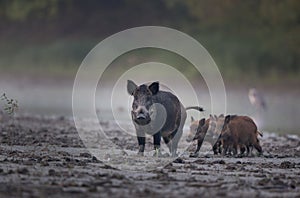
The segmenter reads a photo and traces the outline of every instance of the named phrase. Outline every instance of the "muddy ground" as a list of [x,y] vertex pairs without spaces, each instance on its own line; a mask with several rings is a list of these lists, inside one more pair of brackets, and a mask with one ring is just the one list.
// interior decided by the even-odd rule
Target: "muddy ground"
[[[196,158],[191,158],[185,155],[167,164],[163,167],[143,171],[125,170],[119,170],[98,160],[86,149],[77,132],[73,120],[63,117],[43,117],[28,115],[21,115],[13,119],[2,117],[0,121],[0,197],[86,197],[130,197],[145,197],[161,196],[168,197],[192,197],[196,195],[208,197],[222,197],[226,196],[237,197],[252,197],[256,196],[265,197],[300,197],[300,137],[293,135],[285,135],[281,136],[265,133],[261,141],[264,152],[264,156],[244,157],[240,158],[215,156],[210,152],[202,153]],[[136,152],[137,144],[136,139],[130,136],[124,137],[118,135],[118,128],[108,122],[106,124],[112,141],[124,148],[124,155],[131,150]],[[190,150],[195,149],[192,144]],[[134,163],[130,166],[134,168]]]

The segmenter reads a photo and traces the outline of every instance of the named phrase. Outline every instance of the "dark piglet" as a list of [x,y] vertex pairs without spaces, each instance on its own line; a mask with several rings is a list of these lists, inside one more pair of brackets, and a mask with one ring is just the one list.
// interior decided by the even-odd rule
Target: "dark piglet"
[[215,123],[212,123],[212,116],[209,116],[211,117],[205,120],[204,118],[200,120],[199,121],[196,134],[195,135],[193,139],[193,140],[197,140],[197,146],[196,150],[192,155],[191,153],[191,157],[195,157],[198,156],[200,149],[204,141],[205,140],[211,144],[214,152],[216,154],[221,151],[216,150],[219,149],[216,147],[217,143],[216,143],[220,135],[216,129],[216,126],[213,126],[211,125]]
[[204,118],[200,120],[199,119],[197,130],[195,135],[193,139],[193,140],[197,140],[197,147],[195,152],[190,155],[190,157],[194,157],[198,156],[199,152],[204,140],[205,136],[206,136],[209,125],[209,119],[205,120]]
[[[186,110],[176,96],[169,92],[159,90],[159,82],[154,82],[149,85],[143,84],[139,86],[132,81],[128,79],[127,85],[127,89],[128,93],[134,97],[131,114],[134,126],[135,126],[136,130],[139,147],[138,154],[143,155],[145,147],[145,135],[149,134],[153,136],[154,149],[156,150],[155,155],[161,156],[160,149],[161,136],[167,145],[172,156],[176,156],[177,149],[179,141],[182,135],[183,128],[186,118]],[[202,107],[189,107],[186,109],[193,109],[203,111]]]

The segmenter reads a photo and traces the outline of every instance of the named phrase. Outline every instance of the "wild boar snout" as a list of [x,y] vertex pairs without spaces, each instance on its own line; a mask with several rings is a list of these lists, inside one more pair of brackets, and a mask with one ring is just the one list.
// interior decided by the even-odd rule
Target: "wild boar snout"
[[145,106],[139,106],[134,110],[132,110],[132,117],[135,122],[140,125],[144,125],[149,124],[151,120],[149,111],[147,109]]

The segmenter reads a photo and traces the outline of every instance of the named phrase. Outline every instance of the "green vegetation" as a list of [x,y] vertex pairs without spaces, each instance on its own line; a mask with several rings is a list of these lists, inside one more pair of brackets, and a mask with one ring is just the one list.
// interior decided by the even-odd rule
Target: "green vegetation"
[[[85,56],[98,42],[116,32],[132,27],[144,25],[156,25],[165,26],[181,30],[196,38],[211,54],[225,77],[232,80],[249,79],[255,80],[260,79],[271,82],[276,82],[284,80],[298,81],[300,76],[300,0],[250,0],[246,1],[240,0],[217,1],[197,0],[170,0],[142,1],[134,0],[100,1],[92,0],[88,1],[72,0],[61,1],[35,0],[24,1],[20,0],[1,0],[0,5],[0,29],[0,40],[2,44],[0,48],[0,70],[15,71],[21,70],[32,73],[63,74],[74,74]],[[148,55],[143,51],[141,60]],[[181,69],[189,75],[189,71],[185,71],[185,64]]]
[[[11,47],[11,50],[7,50],[4,46],[0,47],[0,52],[1,56],[0,63],[0,67],[2,71],[13,72],[22,72],[26,74],[53,75],[67,75],[67,76],[75,74],[75,73],[83,59],[95,44],[95,42],[91,41],[78,41],[76,40],[62,39],[60,40],[56,40],[53,42],[45,44],[26,44],[26,46],[17,46]],[[11,43],[9,40],[6,44],[11,46],[15,44]]]

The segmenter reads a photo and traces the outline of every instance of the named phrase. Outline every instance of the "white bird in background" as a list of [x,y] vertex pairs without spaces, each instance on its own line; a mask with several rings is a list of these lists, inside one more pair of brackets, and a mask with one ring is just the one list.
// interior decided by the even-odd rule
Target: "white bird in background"
[[267,108],[265,100],[263,96],[257,89],[253,88],[252,87],[249,91],[248,95],[250,102],[255,108],[255,114],[253,118],[255,121],[258,127],[261,128],[264,126],[264,119],[263,112],[266,111],[266,107]]
[[265,100],[263,96],[259,91],[258,93],[258,90],[254,88],[253,88],[249,89],[249,91],[248,96],[251,104],[255,107],[257,111],[260,111],[261,109],[265,111],[267,108]]

